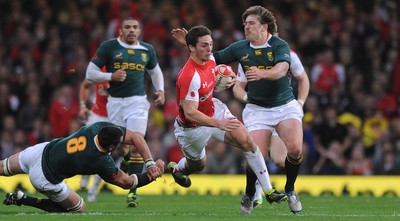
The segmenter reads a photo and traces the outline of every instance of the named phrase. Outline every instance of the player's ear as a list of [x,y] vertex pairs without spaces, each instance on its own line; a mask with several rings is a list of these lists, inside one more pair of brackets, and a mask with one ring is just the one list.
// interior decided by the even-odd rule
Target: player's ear
[[196,51],[195,50],[195,47],[194,47],[191,45],[187,46],[189,47],[189,51],[192,52]]

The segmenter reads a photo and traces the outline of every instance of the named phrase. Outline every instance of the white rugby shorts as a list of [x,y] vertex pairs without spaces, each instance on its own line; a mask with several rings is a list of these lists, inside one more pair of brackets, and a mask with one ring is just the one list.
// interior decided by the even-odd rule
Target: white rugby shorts
[[117,125],[122,126],[134,131],[144,134],[146,133],[150,104],[148,100],[147,101],[147,96],[135,96],[122,98],[118,98],[109,96],[108,101],[106,107],[107,107],[108,117],[109,121]]
[[65,180],[57,184],[50,183],[46,178],[43,173],[42,166],[42,158],[44,147],[50,142],[45,142],[27,148],[20,153],[19,158],[19,162],[20,166],[24,172],[28,174],[31,182],[34,188],[39,192],[47,196],[51,200],[55,202],[60,202],[64,200],[70,195],[71,189],[66,185]]
[[[219,129],[214,127],[201,126],[189,128],[185,128],[181,126],[175,120],[175,128],[174,133],[176,139],[180,145],[185,157],[195,161],[204,158],[205,154],[205,148],[209,140],[212,136],[216,140],[224,142],[225,131]],[[235,117],[231,113],[227,106],[219,100],[213,97],[214,109],[214,118],[219,119],[223,119],[231,117]]]
[[243,120],[244,124],[249,132],[257,130],[263,130],[267,129],[274,133],[275,129],[275,126],[280,122],[287,119],[294,119],[298,120],[302,123],[302,118],[304,114],[301,105],[294,99],[288,103],[277,107],[269,108],[262,107],[254,104],[247,104],[243,112]]

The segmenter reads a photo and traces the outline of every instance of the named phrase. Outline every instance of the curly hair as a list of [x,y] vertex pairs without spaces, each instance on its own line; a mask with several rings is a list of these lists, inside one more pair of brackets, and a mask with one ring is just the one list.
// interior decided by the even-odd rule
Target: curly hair
[[265,8],[261,6],[251,6],[243,13],[242,17],[242,21],[245,22],[246,18],[250,15],[252,15],[257,16],[260,23],[263,24],[268,24],[268,32],[272,34],[273,35],[277,33],[277,25],[276,20],[272,12]]

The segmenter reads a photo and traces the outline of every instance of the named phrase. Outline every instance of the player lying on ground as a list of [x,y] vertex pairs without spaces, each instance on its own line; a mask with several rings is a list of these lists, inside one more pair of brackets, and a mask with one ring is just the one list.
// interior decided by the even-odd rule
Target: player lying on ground
[[[35,207],[50,212],[84,212],[86,208],[83,198],[65,184],[64,179],[77,175],[97,174],[105,181],[125,189],[129,189],[133,187],[140,187],[148,184],[161,176],[164,170],[164,163],[161,159],[154,163],[149,149],[143,137],[136,133],[127,129],[108,122],[98,122],[89,126],[85,126],[73,134],[65,138],[59,138],[30,147],[5,159],[0,162],[0,175],[5,176],[10,176],[18,174],[28,174],[32,184],[37,191],[47,196],[49,199],[40,199],[28,196],[18,189],[13,193],[8,193],[3,203],[6,205],[23,205]],[[133,174],[129,176],[117,168],[110,154],[119,147],[121,143],[135,145],[138,151],[145,160],[147,172],[140,174]]]

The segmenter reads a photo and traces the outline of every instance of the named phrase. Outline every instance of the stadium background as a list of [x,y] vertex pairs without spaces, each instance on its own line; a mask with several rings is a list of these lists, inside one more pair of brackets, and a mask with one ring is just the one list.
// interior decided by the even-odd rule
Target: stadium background
[[[311,183],[318,186],[333,184],[326,192],[322,187],[321,192],[358,194],[356,192],[371,193],[375,195],[399,194],[394,183],[399,183],[400,163],[400,36],[399,2],[392,0],[361,0],[323,1],[289,0],[253,1],[245,0],[231,1],[215,0],[198,1],[160,0],[156,1],[100,0],[59,1],[39,0],[0,0],[0,155],[2,159],[28,146],[73,132],[82,125],[77,116],[79,108],[78,95],[79,85],[84,76],[87,64],[100,42],[116,36],[121,19],[128,16],[138,17],[142,23],[142,40],[153,44],[157,52],[158,60],[165,76],[166,103],[162,108],[151,107],[148,131],[146,138],[155,157],[167,161],[180,159],[181,154],[173,136],[173,121],[176,113],[175,96],[175,76],[188,57],[186,49],[178,45],[169,34],[173,27],[189,27],[202,24],[213,30],[214,48],[218,50],[237,40],[243,39],[241,15],[245,9],[258,3],[273,12],[278,22],[278,33],[298,54],[311,80],[311,92],[305,106],[304,126],[305,130],[304,150],[306,154],[297,187]],[[243,189],[235,174],[243,174],[243,158],[240,152],[224,144],[211,141],[208,148],[208,164],[203,174],[220,174],[210,176],[200,175],[193,178],[212,188],[215,183],[224,183],[232,188],[231,193],[235,193],[236,189]],[[316,67],[324,67],[332,54],[335,63],[344,69],[344,78],[329,85],[321,85]],[[233,113],[240,117],[243,106],[232,97],[231,90],[215,94],[228,104]],[[2,177],[0,181],[0,190],[8,191],[12,187],[19,184],[28,189],[26,176],[19,176],[12,180]],[[177,191],[184,191],[171,184],[170,178],[167,174],[164,179],[148,187],[144,192],[167,187]],[[284,178],[280,169],[268,162],[273,181],[279,188]],[[330,154],[321,156],[320,148],[326,149]],[[71,185],[76,186],[77,177],[72,179]],[[148,89],[151,94],[152,86],[148,81]],[[341,175],[336,177],[329,177],[325,175]]]

